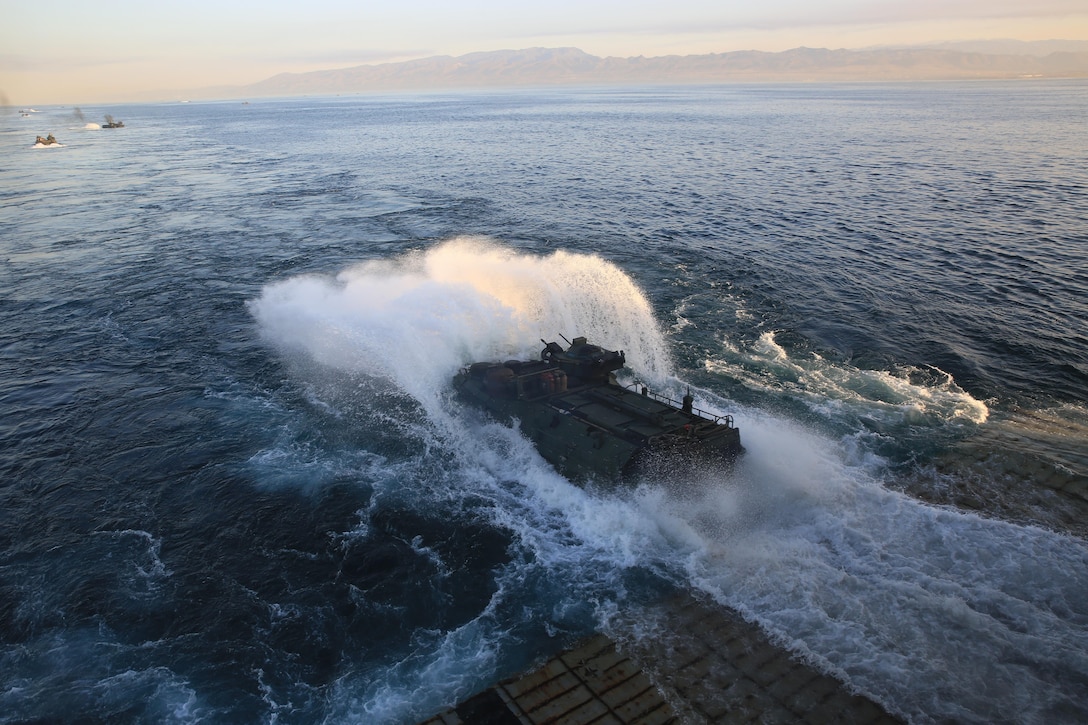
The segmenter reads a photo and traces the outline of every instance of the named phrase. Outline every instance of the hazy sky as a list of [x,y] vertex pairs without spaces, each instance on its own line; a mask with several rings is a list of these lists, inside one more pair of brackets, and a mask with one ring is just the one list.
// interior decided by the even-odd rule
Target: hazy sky
[[573,46],[598,56],[692,54],[752,49],[778,51],[796,47],[859,48],[873,45],[1004,38],[1088,40],[1088,2],[1081,0],[557,0],[530,3],[517,0],[315,0],[309,2],[208,0],[0,0],[0,100],[16,105],[122,101],[140,92],[252,83],[285,71],[300,72],[488,50]]

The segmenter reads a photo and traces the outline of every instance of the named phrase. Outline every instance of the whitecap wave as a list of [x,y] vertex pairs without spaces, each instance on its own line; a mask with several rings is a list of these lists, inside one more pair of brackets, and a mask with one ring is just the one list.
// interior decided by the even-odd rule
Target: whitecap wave
[[989,416],[988,406],[962,389],[949,374],[935,367],[923,368],[902,366],[894,370],[871,370],[829,361],[817,354],[794,358],[776,341],[776,332],[764,332],[750,348],[743,349],[727,342],[720,357],[707,360],[706,370],[737,378],[750,388],[788,396],[805,402],[813,411],[832,418],[845,413],[860,417],[878,426],[902,424],[915,425],[936,425],[949,422],[985,423]]

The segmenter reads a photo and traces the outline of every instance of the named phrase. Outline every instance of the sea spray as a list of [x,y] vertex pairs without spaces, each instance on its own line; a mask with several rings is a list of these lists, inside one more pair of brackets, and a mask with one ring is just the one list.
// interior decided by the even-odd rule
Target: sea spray
[[860,368],[844,362],[834,362],[814,353],[804,356],[792,355],[777,340],[778,332],[765,332],[746,350],[726,341],[720,354],[706,360],[707,371],[735,376],[750,387],[806,401],[814,411],[828,411],[832,407],[850,411],[873,422],[931,425],[949,422],[979,425],[986,422],[990,412],[985,403],[975,398],[958,386],[949,374],[936,368],[922,369],[904,366],[894,370],[877,370]]
[[1072,712],[1085,713],[1068,695],[1088,685],[1088,637],[1085,633],[1088,554],[1083,542],[1052,533],[931,506],[886,489],[862,469],[835,459],[833,444],[783,426],[775,455],[759,425],[747,426],[749,451],[736,482],[687,503],[673,499],[661,513],[690,523],[701,539],[685,563],[691,584],[754,621],[802,657],[917,721],[952,719],[997,719],[1012,711],[1027,721],[1068,721]]
[[[366,709],[383,702],[397,712],[412,706],[396,700],[420,687],[452,657],[492,661],[494,647],[528,622],[505,609],[561,579],[567,589],[540,599],[544,621],[567,621],[590,601],[600,617],[623,599],[632,571],[688,583],[756,621],[798,654],[895,709],[920,720],[995,717],[1015,710],[1039,718],[1076,710],[1067,695],[1088,680],[1083,606],[1088,555],[1081,541],[929,506],[881,486],[879,460],[854,453],[842,440],[750,407],[740,411],[748,452],[732,473],[716,472],[697,482],[645,481],[637,489],[606,494],[579,491],[543,463],[517,431],[448,405],[449,379],[459,366],[471,360],[531,355],[539,338],[560,327],[622,349],[644,377],[675,384],[664,341],[645,298],[627,275],[598,257],[561,252],[545,256],[523,255],[484,240],[461,239],[393,260],[364,263],[332,277],[301,277],[269,285],[251,308],[267,340],[347,374],[372,373],[385,378],[416,400],[449,446],[458,450],[459,482],[485,497],[490,521],[514,534],[516,556],[499,577],[491,607],[503,607],[504,618],[483,611],[460,632],[480,631],[466,644],[439,643],[408,670],[354,704]],[[789,394],[817,408],[837,401],[872,419],[881,411],[907,425],[920,423],[909,411],[926,406],[937,422],[984,417],[986,410],[944,378],[931,382],[791,358],[767,335],[747,365],[784,366],[774,379],[795,382]],[[723,403],[709,390],[699,394],[712,409]]]
[[667,347],[645,297],[628,275],[600,257],[559,251],[547,256],[523,255],[483,239],[459,238],[430,249],[394,259],[365,262],[332,276],[302,276],[270,284],[250,306],[266,338],[282,349],[300,351],[325,366],[387,377],[430,409],[436,392],[442,390],[460,365],[473,361],[538,355],[542,339],[581,335],[612,349],[624,349],[632,366],[649,381],[663,381],[672,369]]

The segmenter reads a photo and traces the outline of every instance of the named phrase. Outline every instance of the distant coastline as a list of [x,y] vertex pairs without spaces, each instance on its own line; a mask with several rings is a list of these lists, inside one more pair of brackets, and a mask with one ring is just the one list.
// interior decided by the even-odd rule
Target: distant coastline
[[327,94],[382,91],[386,92],[546,86],[722,83],[1006,79],[1029,78],[1088,78],[1088,41],[1044,41],[1032,44],[1015,41],[980,41],[971,43],[924,47],[835,50],[802,47],[780,52],[742,51],[698,55],[618,58],[594,56],[575,48],[535,48],[472,53],[460,56],[435,56],[416,60],[301,73],[283,73],[253,84],[201,89],[190,96],[230,98]]

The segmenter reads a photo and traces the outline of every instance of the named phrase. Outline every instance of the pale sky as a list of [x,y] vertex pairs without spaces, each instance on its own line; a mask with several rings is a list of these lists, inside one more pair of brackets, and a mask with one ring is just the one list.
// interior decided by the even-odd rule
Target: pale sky
[[282,72],[302,72],[482,51],[536,47],[576,47],[596,56],[683,55],[742,50],[781,51],[796,47],[857,48],[881,45],[988,39],[1049,40],[1088,40],[1088,0],[551,0],[531,3],[518,0],[315,0],[309,2],[206,0],[0,0],[0,105],[69,104],[124,101],[151,91],[168,91],[164,98],[181,98],[185,89],[254,83]]

